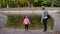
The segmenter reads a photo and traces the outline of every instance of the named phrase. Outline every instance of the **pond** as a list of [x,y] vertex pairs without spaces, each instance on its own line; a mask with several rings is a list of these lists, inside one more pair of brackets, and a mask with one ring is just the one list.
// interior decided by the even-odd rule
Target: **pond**
[[[41,23],[41,15],[33,14],[27,15],[29,14],[23,15],[25,14],[22,14],[18,15],[6,15],[8,16],[8,20],[6,26],[4,27],[8,28],[19,29],[24,29],[23,21],[26,15],[28,16],[31,23],[29,26],[29,29],[32,30],[42,30],[43,28],[43,23]],[[49,19],[48,20],[48,31],[49,29],[52,30],[53,29],[52,26],[53,28],[52,24],[52,20],[54,19],[51,18]]]

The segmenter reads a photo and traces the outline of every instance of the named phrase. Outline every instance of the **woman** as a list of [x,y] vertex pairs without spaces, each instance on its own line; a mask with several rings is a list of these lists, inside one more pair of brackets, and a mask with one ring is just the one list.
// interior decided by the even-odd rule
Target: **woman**
[[47,21],[48,15],[47,17],[48,13],[44,6],[42,6],[42,12],[43,10],[42,15],[41,23],[42,21],[44,25],[44,31],[43,32],[47,31]]

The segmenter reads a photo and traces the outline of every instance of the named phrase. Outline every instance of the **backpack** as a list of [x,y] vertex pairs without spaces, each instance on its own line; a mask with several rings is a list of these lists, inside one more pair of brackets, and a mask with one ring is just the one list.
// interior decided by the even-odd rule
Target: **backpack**
[[50,15],[47,15],[48,19],[51,18]]

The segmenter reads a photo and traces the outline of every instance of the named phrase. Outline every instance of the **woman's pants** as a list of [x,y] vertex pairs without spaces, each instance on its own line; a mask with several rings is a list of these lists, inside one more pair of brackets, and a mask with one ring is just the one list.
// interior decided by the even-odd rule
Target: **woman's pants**
[[45,32],[47,29],[47,19],[43,19],[44,29]]

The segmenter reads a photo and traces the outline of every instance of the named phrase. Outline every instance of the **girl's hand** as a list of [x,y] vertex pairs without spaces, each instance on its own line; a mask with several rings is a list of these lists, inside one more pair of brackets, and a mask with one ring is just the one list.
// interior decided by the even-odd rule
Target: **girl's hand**
[[30,22],[29,25],[31,24]]

